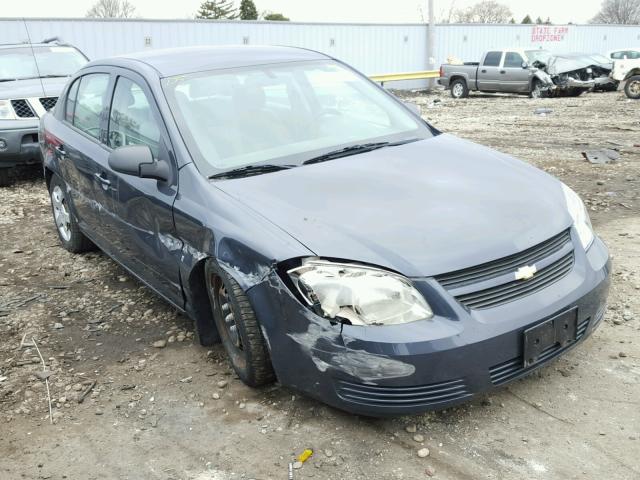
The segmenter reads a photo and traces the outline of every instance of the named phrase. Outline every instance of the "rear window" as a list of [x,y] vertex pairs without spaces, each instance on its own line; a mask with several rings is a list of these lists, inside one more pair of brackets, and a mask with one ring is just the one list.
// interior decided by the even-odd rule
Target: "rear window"
[[496,67],[500,65],[501,55],[502,57],[502,52],[494,51],[496,52],[488,52],[485,58],[483,65],[486,66],[492,66]]

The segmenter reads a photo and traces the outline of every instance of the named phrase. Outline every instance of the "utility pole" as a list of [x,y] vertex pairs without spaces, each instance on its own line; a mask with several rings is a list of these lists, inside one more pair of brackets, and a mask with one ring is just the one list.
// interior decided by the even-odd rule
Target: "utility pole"
[[[428,0],[428,22],[429,20],[428,29],[427,52],[428,62],[427,60],[429,70],[436,70],[435,59],[435,21],[434,0]],[[428,79],[428,88],[433,89],[435,85],[435,79]]]

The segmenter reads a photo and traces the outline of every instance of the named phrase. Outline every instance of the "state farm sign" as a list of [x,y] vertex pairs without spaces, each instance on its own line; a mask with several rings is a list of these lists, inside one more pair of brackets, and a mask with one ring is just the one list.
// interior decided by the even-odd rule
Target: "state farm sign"
[[532,27],[532,33],[531,42],[560,42],[564,40],[569,31],[569,26],[554,26],[540,25],[536,25]]

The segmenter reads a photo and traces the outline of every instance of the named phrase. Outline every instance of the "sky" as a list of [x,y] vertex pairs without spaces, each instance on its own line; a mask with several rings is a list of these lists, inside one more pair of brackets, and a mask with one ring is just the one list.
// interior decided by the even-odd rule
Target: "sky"
[[[369,0],[254,0],[259,11],[272,11],[282,13],[293,21],[310,22],[352,22],[405,23],[422,22],[427,16],[427,0],[395,0],[391,1]],[[568,23],[587,23],[598,11],[602,0],[497,0],[510,8],[515,19],[519,22],[528,14],[534,19],[539,16],[545,20],[548,16],[555,24]],[[0,0],[1,8],[0,17],[83,17],[95,0]],[[143,18],[193,18],[202,0],[129,0],[136,8],[136,15]],[[446,17],[451,8],[463,8],[477,2],[473,0],[435,0],[435,9],[437,17]]]

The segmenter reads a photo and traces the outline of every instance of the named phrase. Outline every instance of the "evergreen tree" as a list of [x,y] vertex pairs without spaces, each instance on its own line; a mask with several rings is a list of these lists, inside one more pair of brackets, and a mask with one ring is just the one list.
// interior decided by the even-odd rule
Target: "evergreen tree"
[[537,17],[536,22],[536,24],[541,25],[539,24],[543,24],[543,21],[541,17]]
[[522,21],[521,24],[532,24],[533,22],[530,16],[530,15],[527,14]]
[[241,0],[240,4],[239,13],[241,20],[258,20],[258,12],[256,8],[255,4],[253,0]]
[[289,21],[289,18],[280,13],[269,12],[264,14],[263,19],[269,21]]
[[202,3],[199,10],[196,15],[196,18],[203,19],[226,19],[231,20],[238,17],[237,11],[233,4],[233,2],[229,0],[209,0]]
[[512,17],[509,22],[511,24],[515,24],[516,22],[514,18]]
[[552,25],[552,22],[549,16],[545,22],[544,21],[545,25]]

